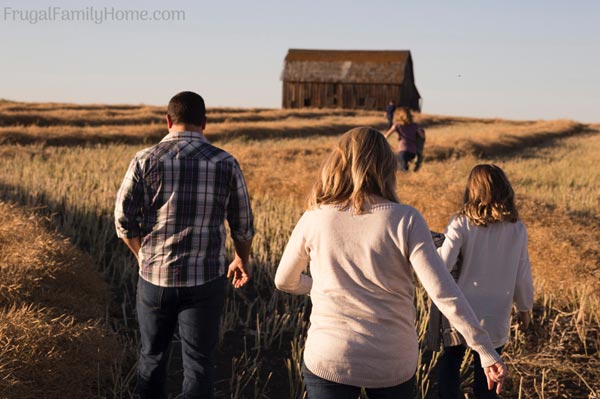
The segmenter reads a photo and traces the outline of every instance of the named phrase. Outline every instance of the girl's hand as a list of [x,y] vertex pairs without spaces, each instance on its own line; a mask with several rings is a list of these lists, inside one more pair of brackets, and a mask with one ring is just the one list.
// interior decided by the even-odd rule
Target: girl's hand
[[527,312],[521,312],[521,310],[518,314],[519,319],[521,323],[522,330],[526,330],[528,327],[531,321],[530,314],[527,310]]
[[491,390],[494,388],[494,384],[496,384],[496,393],[500,394],[504,379],[507,374],[506,366],[502,362],[497,362],[490,366],[484,368],[484,372],[486,376],[488,385],[488,389]]

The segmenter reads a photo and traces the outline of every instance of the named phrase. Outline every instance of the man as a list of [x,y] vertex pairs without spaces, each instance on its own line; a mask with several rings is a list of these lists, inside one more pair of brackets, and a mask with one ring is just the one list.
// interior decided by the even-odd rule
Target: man
[[204,100],[197,93],[181,91],[170,100],[166,117],[169,134],[157,145],[138,152],[130,164],[116,199],[115,218],[117,233],[136,256],[139,266],[136,307],[141,339],[141,349],[138,364],[135,393],[138,398],[166,398],[166,380],[169,349],[175,326],[179,324],[184,372],[183,398],[212,398],[214,394],[212,353],[217,342],[225,289],[225,218],[229,225],[236,255],[227,272],[227,278],[231,277],[234,288],[242,287],[249,279],[248,260],[253,233],[253,217],[245,182],[237,161],[228,153],[210,144],[203,134],[207,121]]
[[390,100],[385,110],[386,112],[386,117],[388,121],[388,125],[387,129],[390,129],[393,124],[394,119],[394,115],[396,108],[396,106],[393,100]]

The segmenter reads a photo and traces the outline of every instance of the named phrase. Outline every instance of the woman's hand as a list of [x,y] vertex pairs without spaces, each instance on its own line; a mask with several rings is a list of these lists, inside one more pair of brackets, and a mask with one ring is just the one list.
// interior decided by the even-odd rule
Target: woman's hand
[[506,366],[501,362],[497,362],[490,366],[484,368],[484,372],[486,376],[488,385],[488,389],[491,390],[494,388],[494,384],[496,384],[496,393],[500,394],[504,379],[507,374]]

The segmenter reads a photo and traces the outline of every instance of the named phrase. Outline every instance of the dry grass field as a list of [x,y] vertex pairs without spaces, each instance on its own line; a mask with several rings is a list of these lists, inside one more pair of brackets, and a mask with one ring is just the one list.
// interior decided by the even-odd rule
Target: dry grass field
[[63,237],[47,229],[37,215],[30,210],[25,211],[7,203],[0,202],[0,241],[2,248],[0,252],[0,359],[0,398],[37,398],[94,397],[112,382],[111,374],[123,357],[125,352],[117,334],[110,328],[108,320],[110,299],[110,289],[94,266],[93,259],[73,246]]
[[[459,204],[469,170],[477,163],[495,162],[505,169],[516,190],[521,215],[528,228],[536,294],[533,326],[525,333],[515,330],[504,355],[512,372],[503,398],[600,398],[600,251],[597,240],[600,235],[600,170],[596,165],[600,146],[600,126],[566,121],[515,121],[419,115],[418,120],[427,129],[426,162],[419,173],[398,173],[398,191],[402,201],[420,209],[433,230],[442,231]],[[131,257],[113,233],[112,210],[115,194],[133,153],[159,140],[165,133],[161,107],[15,103],[3,101],[0,105],[0,189],[2,204],[0,231],[13,232],[23,220],[46,220],[39,228],[52,226],[80,250],[106,276],[110,289],[99,279],[88,292],[111,293],[113,306],[108,322],[121,338],[122,361],[116,365],[100,359],[93,388],[99,397],[128,397],[136,347],[133,309],[135,271]],[[384,128],[385,119],[379,112],[328,110],[209,109],[209,122],[206,133],[209,139],[237,157],[247,179],[255,210],[257,233],[252,257],[256,270],[252,286],[228,294],[219,357],[217,390],[219,398],[303,398],[298,371],[310,304],[306,299],[274,291],[272,277],[288,236],[303,209],[304,199],[326,154],[344,131],[357,125]],[[6,380],[15,364],[30,364],[26,356],[7,358],[3,353],[15,353],[17,342],[35,341],[36,328],[13,327],[7,339],[2,334],[10,321],[0,320],[0,380]],[[17,290],[2,277],[0,287],[4,314],[15,307],[36,305],[33,286],[22,283]],[[418,372],[420,398],[430,397],[436,389],[435,366],[436,356],[423,352]],[[44,269],[46,247],[14,247],[9,259],[31,259],[14,267]],[[422,335],[428,312],[426,296],[418,290],[418,329]],[[60,275],[55,279],[70,287],[85,287],[79,277]],[[71,325],[62,330],[75,334],[78,347],[94,346]],[[29,374],[26,380],[12,379],[13,386],[27,386],[27,381],[47,384],[39,375]],[[71,344],[57,336],[55,349],[72,355]],[[91,312],[87,301],[74,301],[74,306]],[[175,371],[171,382],[176,385],[179,377]],[[1,237],[3,257],[6,238]],[[64,301],[50,294],[48,300]],[[4,292],[19,292],[18,297]]]

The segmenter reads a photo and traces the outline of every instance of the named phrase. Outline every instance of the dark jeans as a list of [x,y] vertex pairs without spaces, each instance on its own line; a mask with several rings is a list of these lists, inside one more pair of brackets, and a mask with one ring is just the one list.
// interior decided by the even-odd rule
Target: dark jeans
[[416,154],[411,152],[405,151],[400,151],[398,155],[398,160],[400,165],[400,169],[404,171],[408,171],[408,164],[411,160],[415,158]]
[[[318,377],[308,370],[303,363],[302,368],[303,379],[307,392],[307,399],[357,399],[361,392],[361,387],[346,385],[337,383]],[[414,399],[416,395],[415,375],[409,380],[399,385],[391,387],[379,388],[367,388],[366,391],[369,399]]]
[[415,164],[414,169],[415,172],[419,170],[424,159],[424,154],[425,138],[424,138],[419,135],[417,135],[417,145],[416,160]]
[[418,152],[416,155],[416,159],[417,158],[414,166],[414,170],[415,172],[419,170],[421,166],[424,159],[424,156],[422,152]]
[[[439,397],[442,399],[456,399],[459,397],[460,375],[460,369],[466,350],[466,346],[453,346],[451,347],[445,347],[439,361]],[[473,351],[474,379],[474,385],[473,387],[475,398],[480,399],[496,399],[495,386],[492,390],[488,390],[486,377],[482,368],[479,355]],[[502,351],[502,347],[495,349],[500,354]]]
[[136,306],[141,340],[141,347],[137,370],[137,380],[135,391],[135,398],[167,398],[166,385],[168,360],[171,341],[178,322],[181,342],[184,373],[183,388],[183,398],[214,398],[213,377],[213,351],[218,341],[218,334],[225,293],[225,278],[222,277],[200,286],[175,288],[155,286],[141,278],[138,279]]

